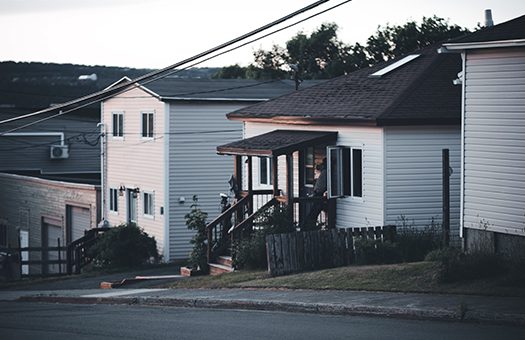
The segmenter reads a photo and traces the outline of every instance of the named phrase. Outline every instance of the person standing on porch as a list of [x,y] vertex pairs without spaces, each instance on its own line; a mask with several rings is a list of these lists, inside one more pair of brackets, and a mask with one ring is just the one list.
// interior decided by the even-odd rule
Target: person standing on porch
[[317,219],[319,215],[325,208],[325,202],[321,198],[326,196],[327,190],[327,169],[326,158],[324,158],[322,162],[318,167],[320,168],[320,173],[315,182],[313,190],[313,197],[319,198],[315,200],[308,215],[307,222],[307,228],[311,228],[317,225]]

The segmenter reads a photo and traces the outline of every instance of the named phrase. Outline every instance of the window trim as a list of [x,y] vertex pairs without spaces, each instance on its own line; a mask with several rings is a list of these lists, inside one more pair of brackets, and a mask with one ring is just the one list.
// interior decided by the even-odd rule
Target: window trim
[[[144,191],[142,194],[142,200],[143,200],[142,204],[142,208],[143,216],[151,218],[153,218],[155,214],[154,193],[148,191]],[[149,203],[148,208],[149,208],[147,213],[146,204],[147,202],[146,197],[149,197],[148,201]]]
[[[261,186],[272,186],[273,184],[273,170],[272,157],[267,157],[261,156],[260,155],[258,164],[259,168],[259,174],[258,178],[260,187]],[[262,172],[263,166],[262,167],[263,161],[266,163],[266,171],[264,172],[265,182],[264,184],[263,180],[263,170]]]
[[[354,199],[362,200],[364,191],[364,178],[363,174],[364,164],[364,149],[363,144],[359,146],[328,146],[326,150],[327,160],[327,189],[329,198],[335,198],[350,197]],[[361,178],[360,192],[360,196],[354,194],[355,186],[354,155],[354,150],[360,150],[361,159],[360,180]],[[337,173],[336,177],[340,179],[337,185],[337,192],[333,193],[332,187],[333,161],[333,151],[338,161],[336,165],[337,167],[336,171]]]
[[[141,130],[140,134],[142,139],[154,139],[155,135],[155,114],[154,110],[147,110],[145,111],[141,111],[140,119],[141,121]],[[146,114],[148,117],[146,121],[146,125],[145,127],[144,122],[145,124],[144,117]],[[151,120],[150,122],[149,115],[151,115]],[[146,128],[147,130],[144,129]]]
[[[120,139],[120,140],[124,139],[124,112],[122,111],[115,111],[113,112],[112,113],[112,128],[111,132],[113,140],[114,139]],[[115,116],[118,116],[118,128],[119,126],[117,133],[119,134],[115,135]]]

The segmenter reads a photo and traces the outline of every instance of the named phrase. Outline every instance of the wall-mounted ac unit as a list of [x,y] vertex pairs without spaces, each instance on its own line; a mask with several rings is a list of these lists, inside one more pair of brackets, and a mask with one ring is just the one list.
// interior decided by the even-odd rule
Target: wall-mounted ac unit
[[68,146],[66,145],[52,145],[50,148],[50,158],[53,159],[66,159],[69,157],[69,153]]

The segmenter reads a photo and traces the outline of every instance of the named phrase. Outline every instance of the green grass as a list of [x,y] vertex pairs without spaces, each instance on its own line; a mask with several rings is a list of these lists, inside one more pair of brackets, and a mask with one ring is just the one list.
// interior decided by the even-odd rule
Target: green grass
[[440,283],[440,264],[436,262],[416,262],[409,263],[386,265],[352,266],[330,269],[276,277],[270,277],[266,271],[238,271],[218,276],[206,276],[189,278],[166,285],[171,288],[250,288],[283,289],[353,290],[435,293],[470,294],[508,296],[525,296],[525,286],[510,286],[503,277],[480,280],[459,282],[451,284]]

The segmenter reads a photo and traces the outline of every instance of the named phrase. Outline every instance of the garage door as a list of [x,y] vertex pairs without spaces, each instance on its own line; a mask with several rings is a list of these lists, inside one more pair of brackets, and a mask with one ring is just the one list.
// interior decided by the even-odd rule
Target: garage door
[[83,236],[84,236],[84,231],[91,228],[91,218],[90,209],[88,208],[73,206],[69,206],[69,224],[68,228],[71,236],[68,240],[70,242],[75,240]]

